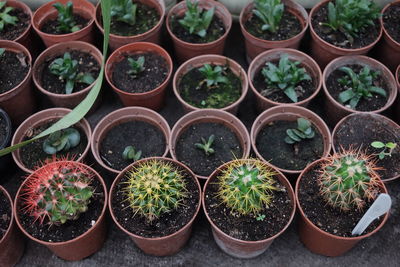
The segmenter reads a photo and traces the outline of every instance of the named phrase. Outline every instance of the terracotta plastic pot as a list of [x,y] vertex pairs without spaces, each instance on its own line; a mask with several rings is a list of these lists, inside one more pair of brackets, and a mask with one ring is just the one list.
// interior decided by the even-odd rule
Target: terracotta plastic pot
[[333,98],[329,92],[326,83],[328,78],[332,72],[341,67],[347,65],[367,65],[373,70],[379,71],[382,76],[386,82],[388,89],[387,103],[381,108],[377,110],[369,111],[375,113],[381,113],[387,110],[391,107],[395,100],[397,95],[397,88],[396,81],[393,75],[388,68],[378,61],[368,57],[364,56],[359,56],[346,56],[338,58],[329,63],[326,67],[323,73],[322,80],[323,84],[323,88],[325,95],[325,108],[328,119],[332,126],[336,125],[337,122],[344,117],[352,113],[360,112],[346,107]]
[[[31,20],[30,18],[29,23],[29,25],[22,34],[21,34],[15,39],[13,41],[17,42],[23,45],[29,49],[32,48],[31,37],[32,39],[31,28],[32,30]],[[32,12],[30,8],[23,2],[22,1],[10,0],[6,0],[7,4],[5,5],[21,10],[31,18],[32,18]]]
[[19,261],[22,256],[24,252],[25,246],[25,242],[23,237],[15,223],[14,219],[15,215],[13,207],[13,203],[12,199],[7,191],[0,185],[0,190],[5,196],[8,200],[11,208],[11,220],[10,224],[6,230],[3,237],[0,240],[0,266],[5,267],[10,267],[15,265]]
[[[49,47],[55,44],[70,41],[82,41],[90,43],[94,43],[94,34],[93,30],[95,9],[94,5],[88,1],[84,0],[54,0],[46,3],[37,9],[32,18],[32,25],[37,34],[41,37],[46,47]],[[66,34],[50,34],[42,32],[41,29],[45,23],[49,20],[53,20],[57,18],[59,12],[52,5],[58,2],[64,5],[70,1],[73,3],[73,10],[74,14],[78,14],[84,18],[88,20],[88,24],[83,28],[75,32]]]
[[[287,189],[292,207],[290,218],[284,228],[282,229],[276,234],[264,240],[252,241],[246,241],[234,238],[230,236],[219,228],[217,226],[213,221],[207,211],[205,197],[208,185],[213,182],[216,178],[227,166],[230,162],[224,164],[214,171],[206,182],[203,190],[202,199],[203,210],[211,226],[214,239],[221,250],[234,257],[241,258],[253,258],[258,256],[265,252],[276,238],[278,238],[290,225],[294,217],[296,209],[295,197],[294,192],[289,182],[279,170],[275,169],[277,179]],[[251,162],[256,160],[254,159],[243,160]]]
[[245,37],[245,41],[247,60],[250,63],[256,56],[265,51],[270,49],[277,48],[289,48],[298,49],[301,41],[308,27],[308,15],[306,10],[300,5],[294,1],[288,0],[282,0],[282,1],[289,12],[295,16],[300,22],[302,27],[302,31],[295,36],[291,38],[286,40],[276,41],[265,40],[254,36],[247,31],[244,26],[251,16],[253,16],[254,3],[252,2],[245,7],[241,12],[239,21],[242,33]]
[[232,72],[241,79],[241,83],[242,91],[240,98],[233,103],[225,107],[220,109],[231,113],[236,114],[238,110],[240,104],[244,99],[247,94],[248,88],[248,81],[247,76],[245,71],[238,63],[231,59],[227,57],[218,55],[202,55],[191,59],[182,64],[175,73],[173,80],[173,88],[175,95],[183,107],[185,112],[188,112],[202,109],[189,104],[180,96],[179,88],[181,81],[182,77],[187,73],[194,68],[200,68],[205,64],[216,65],[220,65],[222,66],[227,65]]
[[309,17],[309,21],[311,36],[311,55],[316,61],[320,65],[321,69],[324,69],[326,65],[334,59],[341,56],[354,55],[366,55],[377,43],[380,39],[382,35],[382,28],[380,28],[380,32],[378,36],[375,41],[365,47],[354,49],[341,48],[333,45],[325,41],[319,36],[318,36],[313,27],[312,22],[315,13],[322,7],[328,4],[332,0],[325,0],[316,5],[311,11]]
[[[165,5],[159,0],[138,0],[134,2],[142,3],[156,9],[160,17],[159,21],[153,28],[148,31],[144,33],[132,36],[123,36],[110,33],[109,38],[109,48],[113,51],[120,47],[131,43],[138,42],[149,42],[153,43],[160,44],[161,33],[161,29],[164,21],[165,13]],[[102,25],[101,6],[101,2],[100,0],[96,7],[95,16],[95,20],[96,24],[100,31],[104,34],[104,29]]]
[[176,6],[172,7],[168,14],[166,21],[166,25],[168,32],[171,37],[173,41],[174,46],[175,54],[179,62],[183,62],[191,58],[201,55],[211,54],[215,54],[222,55],[224,50],[225,42],[232,25],[232,19],[231,15],[225,6],[218,2],[211,0],[199,0],[198,3],[200,8],[207,10],[215,6],[215,11],[214,15],[221,19],[224,25],[225,29],[225,33],[218,39],[212,42],[206,43],[192,43],[186,42],[178,38],[173,32],[171,28],[171,22],[173,17],[178,18],[182,18],[187,10],[185,1],[179,2]]
[[[51,108],[36,113],[25,120],[16,130],[12,139],[11,146],[22,142],[26,136],[27,132],[28,132],[35,128],[47,123],[51,120],[56,120],[60,119],[71,111],[70,109],[62,108]],[[90,141],[92,132],[88,121],[84,118],[75,125],[82,129],[85,134],[87,138],[87,145],[80,157],[75,160],[77,161],[83,161],[86,157],[89,151],[90,147]],[[25,172],[31,174],[34,170],[30,169],[25,166],[21,160],[21,153],[19,149],[12,152],[13,158],[19,168]]]
[[[173,62],[167,51],[158,45],[146,42],[138,42],[122,46],[115,51],[114,51],[108,59],[106,64],[105,75],[108,83],[117,94],[124,105],[125,106],[140,106],[156,110],[162,109],[164,103],[166,90],[172,75],[173,67]],[[141,53],[148,52],[155,53],[164,58],[166,62],[168,70],[167,76],[162,84],[150,91],[142,93],[132,93],[124,91],[118,88],[113,84],[112,77],[115,64],[123,60],[126,55]]]
[[[17,192],[14,204],[14,212],[16,215],[16,222],[23,234],[33,241],[45,246],[60,258],[70,261],[77,261],[87,257],[95,253],[101,249],[106,239],[107,231],[106,213],[108,200],[108,192],[104,181],[100,175],[95,170],[88,166],[78,162],[74,162],[74,164],[80,165],[93,173],[95,178],[101,183],[101,187],[104,195],[104,202],[101,213],[93,225],[88,231],[73,239],[62,242],[49,242],[37,239],[28,233],[24,228],[20,220],[19,213],[21,212],[19,207],[21,199],[22,189],[30,178],[31,175],[24,181]],[[55,164],[60,162],[49,163],[51,164]],[[43,225],[44,228],[49,226]]]
[[91,149],[95,159],[103,168],[110,172],[114,174],[118,174],[122,171],[111,168],[107,165],[102,159],[100,155],[100,145],[102,141],[105,137],[108,131],[109,131],[114,127],[120,124],[131,121],[144,121],[153,125],[157,127],[163,134],[165,138],[166,145],[165,150],[162,157],[166,157],[168,153],[168,143],[170,136],[170,128],[166,120],[158,113],[146,108],[138,107],[127,107],[125,108],[119,109],[109,114],[102,119],[97,125],[93,132],[91,143]]
[[[295,190],[297,206],[301,216],[298,222],[299,232],[301,242],[312,252],[314,253],[332,257],[339,256],[345,253],[355,246],[361,240],[371,236],[381,229],[387,220],[389,213],[386,213],[380,225],[370,233],[354,237],[346,237],[336,236],[322,230],[315,225],[308,219],[301,206],[299,199],[299,187],[302,177],[313,168],[325,160],[320,159],[307,166],[300,175],[297,181]],[[382,192],[387,194],[387,190],[383,183],[381,183]]]
[[62,57],[64,53],[69,51],[76,50],[87,53],[94,57],[97,62],[101,66],[103,57],[100,51],[94,46],[88,43],[79,41],[70,41],[56,44],[48,48],[40,54],[35,63],[33,67],[33,80],[36,86],[40,92],[46,96],[55,107],[71,108],[71,109],[78,105],[86,97],[89,92],[94,86],[95,82],[88,86],[84,89],[78,92],[74,92],[70,94],[59,94],[51,92],[42,87],[42,83],[41,78],[44,70],[44,66],[48,61],[49,59],[53,59],[56,57]]
[[[0,109],[0,117],[3,121],[5,125],[4,133],[4,137],[5,136],[3,140],[0,144],[0,150],[5,148],[9,146],[11,141],[13,130],[11,121],[8,115],[4,110]],[[4,174],[0,178],[0,184],[2,184],[7,179],[6,175],[4,175],[13,165],[11,154],[6,154],[8,155],[1,156],[0,159],[0,173]]]
[[332,137],[329,129],[325,122],[315,113],[305,108],[297,106],[289,105],[280,105],[266,110],[257,117],[253,124],[250,135],[251,143],[253,150],[257,156],[259,158],[274,168],[275,168],[282,172],[286,175],[296,176],[300,174],[303,170],[294,170],[284,169],[270,163],[271,162],[263,157],[258,150],[256,143],[257,137],[260,131],[268,124],[275,121],[295,121],[299,118],[304,118],[312,122],[313,126],[317,128],[319,133],[323,136],[323,153],[320,157],[325,157],[329,155],[331,149]]
[[[201,203],[201,189],[200,184],[191,170],[186,166],[179,162],[168,158],[158,157],[154,157],[152,158],[142,159],[126,167],[115,179],[111,187],[110,192],[109,204],[111,217],[116,225],[133,240],[136,245],[146,254],[157,256],[169,256],[178,253],[185,245],[190,237],[193,223],[199,212]],[[154,160],[154,159],[166,161],[183,169],[195,182],[198,188],[199,196],[195,213],[188,223],[177,231],[167,236],[148,238],[131,233],[120,224],[116,218],[113,209],[112,200],[115,193],[115,189],[120,180],[124,177],[125,173],[134,166],[150,160]]]
[[32,59],[31,55],[27,49],[22,45],[16,42],[4,40],[0,40],[0,47],[13,52],[18,53],[23,53],[26,57],[27,64],[30,66],[29,70],[25,78],[16,86],[12,89],[4,93],[0,94],[0,108],[4,109],[8,113],[11,118],[14,125],[18,125],[27,117],[34,112],[36,105],[36,101],[33,93],[32,86],[31,78],[32,74]]
[[283,104],[278,102],[273,101],[261,95],[261,94],[256,88],[253,83],[254,78],[260,71],[265,65],[266,62],[278,62],[283,54],[287,54],[290,60],[295,61],[299,61],[304,68],[306,69],[308,74],[312,77],[315,89],[315,91],[307,98],[298,102],[294,103],[283,103],[286,104],[295,105],[300,106],[307,107],[311,100],[315,98],[318,94],[321,88],[322,84],[322,73],[317,63],[309,56],[304,53],[294,49],[282,48],[278,48],[276,49],[268,50],[258,55],[251,63],[248,70],[248,78],[250,86],[252,90],[256,97],[257,106],[258,110],[263,111],[269,108]]
[[[225,111],[214,109],[203,109],[199,110],[193,111],[180,118],[176,123],[172,129],[169,143],[169,147],[171,155],[173,159],[179,161],[175,151],[177,142],[182,133],[191,125],[197,123],[208,123],[212,122],[221,124],[228,128],[235,133],[241,145],[243,152],[242,158],[247,158],[250,154],[250,138],[247,130],[243,123],[239,119],[233,115]],[[208,179],[208,177],[199,175],[196,174],[197,178],[204,180]]]

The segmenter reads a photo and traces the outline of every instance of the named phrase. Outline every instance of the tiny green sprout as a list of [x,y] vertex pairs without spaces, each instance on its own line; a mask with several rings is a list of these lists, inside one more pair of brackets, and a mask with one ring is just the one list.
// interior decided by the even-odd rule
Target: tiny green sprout
[[284,140],[287,144],[294,144],[294,143],[302,141],[304,139],[312,139],[315,135],[311,122],[306,119],[302,118],[298,118],[297,121],[297,125],[298,123],[297,129],[287,129],[286,132],[287,135]]
[[[397,143],[390,142],[386,143],[384,143],[379,141],[375,141],[371,143],[372,148],[373,147],[379,149],[383,148],[383,150],[378,154],[376,154],[381,160],[385,158],[385,156],[390,156],[390,158],[392,154],[394,149],[397,147]],[[388,152],[387,150],[388,148]]]
[[132,146],[126,146],[122,154],[122,158],[125,160],[137,161],[141,158],[142,154],[142,152],[143,151],[139,150],[136,152],[135,148]]
[[207,83],[207,87],[209,88],[213,86],[215,86],[219,83],[223,83],[225,84],[229,83],[229,82],[228,78],[224,76],[223,72],[223,68],[220,66],[215,66],[214,68],[209,64],[204,64],[204,66],[200,68],[199,69],[199,70],[204,76]]
[[262,214],[259,214],[256,218],[257,221],[263,221],[265,219],[266,215]]
[[44,152],[50,155],[56,154],[58,152],[63,151],[67,151],[77,146],[80,142],[80,135],[79,131],[73,128],[68,128],[63,130],[57,131],[49,135],[44,141],[42,146]]
[[5,48],[0,48],[0,58],[5,52]]
[[18,22],[18,18],[15,16],[8,15],[10,14],[8,13],[15,9],[12,7],[6,7],[6,1],[0,1],[0,31],[4,31],[3,30],[6,25],[14,25]]
[[264,31],[269,31],[274,33],[278,30],[284,10],[284,4],[279,0],[255,0],[254,3],[255,7],[253,12],[258,18],[262,20],[264,24],[263,24],[261,29]]
[[111,17],[117,21],[123,22],[128,24],[132,26],[136,24],[136,22],[137,4],[134,4],[132,0],[114,0],[112,1],[111,10]]
[[208,156],[215,153],[215,151],[212,147],[213,144],[215,139],[215,135],[211,135],[208,139],[209,140],[206,140],[202,137],[201,139],[202,143],[197,143],[195,144],[196,148],[203,150],[206,155],[207,156]]
[[134,78],[136,78],[137,77],[139,73],[143,72],[145,68],[144,67],[145,60],[144,56],[140,56],[137,60],[135,60],[132,58],[128,58],[128,63],[129,61],[130,70],[127,72]]
[[207,31],[213,18],[215,10],[215,7],[213,7],[204,12],[202,8],[198,7],[198,3],[197,0],[194,1],[190,0],[186,0],[187,11],[185,13],[185,17],[179,20],[179,22],[182,26],[188,30],[190,34],[196,34],[202,38],[206,37]]
[[57,28],[58,31],[64,33],[68,33],[75,32],[80,30],[80,27],[76,25],[76,23],[74,19],[73,10],[73,3],[69,1],[64,5],[58,2],[54,4],[53,3],[53,7],[57,9],[58,13],[57,22],[58,20],[59,24]]

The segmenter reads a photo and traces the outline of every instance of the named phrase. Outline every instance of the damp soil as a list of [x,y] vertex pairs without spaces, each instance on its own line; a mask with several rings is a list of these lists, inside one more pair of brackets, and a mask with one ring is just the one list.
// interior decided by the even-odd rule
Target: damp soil
[[[64,53],[47,59],[44,62],[40,67],[39,65],[40,73],[40,82],[42,87],[46,90],[53,93],[58,94],[65,94],[65,87],[67,81],[59,78],[59,76],[52,73],[51,72],[49,67],[54,60],[58,58],[63,58]],[[78,61],[78,73],[91,74],[94,79],[97,79],[101,67],[98,61],[89,53],[77,50],[67,50],[70,54],[72,59]],[[88,87],[89,85],[85,83],[76,82],[74,86],[73,93],[78,92]]]
[[[352,117],[345,121],[337,131],[334,137],[334,143],[336,151],[340,151],[342,146],[345,149],[353,148],[354,149],[361,149],[361,151],[365,151],[367,155],[376,155],[373,157],[377,160],[376,165],[382,168],[382,170],[377,170],[383,180],[391,178],[400,175],[400,131],[385,121],[378,118],[368,117],[364,119],[360,119],[360,117]],[[379,159],[378,154],[384,149],[378,149],[371,146],[373,141],[380,141],[384,143],[392,142],[398,144],[390,156],[386,156],[382,159]]]
[[22,11],[24,10],[14,8],[14,10],[13,10],[8,13],[10,16],[14,16],[18,18],[18,20],[15,25],[10,24],[6,24],[3,29],[0,33],[0,40],[14,40],[20,36],[29,26],[31,22],[31,17],[27,14]]
[[[62,31],[57,28],[61,25],[57,19],[51,19],[53,20],[49,20],[44,23],[40,30],[45,33],[50,34],[56,35],[67,34],[72,33],[69,31]],[[77,14],[74,14],[73,17],[74,23],[75,21],[75,26],[78,26],[80,30],[84,28],[88,25],[90,20],[87,19]]]
[[[345,212],[343,212],[339,209],[332,208],[331,206],[327,205],[325,201],[319,193],[319,187],[317,181],[320,166],[317,165],[302,176],[299,186],[298,195],[301,207],[303,210],[307,218],[312,221],[313,224],[322,230],[337,236],[348,237],[352,237],[351,232],[362,217],[372,204],[372,201],[366,203],[364,210],[360,212],[356,209]],[[377,228],[384,217],[380,217],[380,219],[374,221],[363,233],[364,234],[370,233]]]
[[384,26],[387,31],[392,38],[397,42],[400,43],[400,26],[399,28],[400,22],[400,4],[392,4],[385,12],[383,15],[383,20]]
[[[179,91],[184,101],[193,106],[200,108],[223,108],[228,106],[236,101],[240,98],[242,91],[242,83],[240,78],[233,73],[229,66],[222,66],[223,70],[222,75],[228,79],[230,83],[219,83],[210,87],[207,86],[206,77],[200,72],[199,68],[193,68],[183,76],[179,84]],[[216,65],[212,64],[210,66],[214,69]]]
[[294,144],[287,144],[284,140],[287,135],[286,132],[287,129],[297,129],[297,121],[275,121],[266,125],[261,129],[256,138],[256,146],[259,152],[265,160],[278,167],[283,169],[294,170],[302,170],[310,163],[318,159],[323,155],[324,147],[323,138],[321,134],[315,126],[312,126],[315,133],[314,139],[305,139]]
[[200,193],[196,184],[192,177],[184,170],[182,168],[182,172],[186,183],[187,195],[180,206],[176,209],[161,215],[150,223],[145,217],[139,215],[135,215],[133,210],[126,204],[126,192],[123,192],[125,188],[125,184],[129,179],[125,176],[121,178],[121,179],[114,189],[112,201],[112,208],[117,221],[121,224],[122,227],[133,234],[148,238],[162,237],[173,234],[185,226],[193,217],[196,211],[199,201]]
[[[378,94],[373,94],[372,97],[366,98],[361,98],[356,107],[356,111],[374,111],[384,107],[388,100],[389,94],[390,93],[386,82],[382,75],[379,75],[373,82],[373,86],[379,87],[385,90],[387,94],[387,97],[384,97]],[[340,103],[338,99],[340,93],[350,88],[348,88],[340,84],[338,80],[347,76],[345,72],[336,69],[329,75],[326,82],[327,88],[329,92],[334,99]],[[364,66],[356,64],[358,65],[346,65],[342,67],[349,67],[357,74],[362,70]],[[347,102],[345,106],[350,108],[349,102]]]
[[261,26],[265,25],[261,19],[254,15],[250,16],[248,20],[245,22],[244,26],[247,32],[256,37],[262,39],[270,41],[278,41],[287,40],[299,34],[302,30],[302,25],[300,20],[285,7],[284,12],[281,19],[280,25],[275,33],[268,31],[263,31]]
[[140,150],[143,153],[141,158],[145,158],[157,156],[161,156],[164,154],[166,146],[166,142],[164,134],[159,128],[152,124],[144,121],[130,121],[128,122],[122,123],[115,126],[106,133],[100,144],[100,155],[103,161],[110,167],[117,170],[121,170],[133,162],[132,161],[123,159],[122,154],[124,150],[127,146],[133,146],[136,152]]
[[28,73],[31,66],[29,65],[28,58],[22,53],[17,53],[6,50],[0,57],[0,94],[4,93],[14,88],[22,82],[25,78]]
[[[243,149],[239,140],[235,133],[228,127],[220,123],[213,123],[196,123],[191,125],[182,132],[177,141],[175,147],[175,152],[178,160],[189,167],[195,174],[203,176],[208,176],[218,167],[224,163],[237,158],[241,158],[243,154]],[[201,138],[207,140],[212,135],[216,136],[212,146],[215,152],[215,153],[207,156],[204,151],[195,146],[196,143],[202,143]]]
[[[282,191],[274,191],[273,194],[272,202],[269,208],[265,208],[257,214],[242,215],[223,204],[221,204],[221,200],[217,195],[219,188],[217,182],[208,183],[206,194],[205,192],[205,205],[208,215],[217,227],[230,236],[237,239],[248,241],[253,241],[264,240],[277,234],[286,226],[290,219],[293,204],[291,202],[287,191],[281,183],[277,182],[276,186],[284,190]],[[258,215],[265,215],[265,219],[261,221],[256,220]]]
[[[47,160],[51,160],[53,156],[48,154],[43,151],[42,145],[46,137],[38,139],[27,145],[20,148],[21,161],[27,168],[32,170],[39,165]],[[78,159],[82,154],[86,148],[88,141],[87,137],[85,133],[82,128],[75,126],[71,126],[78,130],[80,134],[80,143],[75,147],[67,151],[58,152],[56,155],[57,158],[61,158],[66,157],[69,159]],[[24,138],[24,141],[29,139],[32,137],[37,135],[52,125],[56,121],[50,121],[29,131]]]
[[74,239],[87,232],[96,223],[100,216],[104,205],[106,204],[102,184],[97,179],[93,179],[91,185],[95,190],[88,207],[87,211],[79,215],[78,219],[67,221],[66,223],[59,225],[48,225],[45,221],[42,226],[37,220],[35,223],[35,218],[29,215],[21,212],[22,207],[22,203],[18,203],[19,217],[22,227],[33,237],[43,241],[55,243],[56,242],[65,242]]
[[5,194],[0,189],[0,240],[2,239],[9,227],[11,220],[11,204],[9,201],[9,200]]
[[[155,53],[148,52],[150,53],[124,54],[123,56],[124,58],[119,62],[115,63],[112,73],[112,82],[115,86],[121,90],[131,93],[143,93],[148,92],[158,87],[164,82],[168,75],[169,70],[167,62],[163,57]],[[132,58],[134,60],[138,60],[139,57],[144,57],[145,60],[144,65],[144,70],[136,75],[132,75],[128,73],[131,69],[129,63],[128,58]]]
[[12,129],[7,128],[7,122],[3,116],[1,114],[0,116],[0,145],[4,143],[7,137],[8,132]]
[[367,46],[376,41],[379,36],[380,30],[380,23],[378,19],[374,20],[374,25],[370,25],[364,29],[366,30],[358,32],[358,37],[354,37],[353,43],[350,43],[344,34],[340,31],[335,31],[329,27],[321,24],[327,23],[328,17],[328,9],[326,4],[314,13],[314,15],[311,20],[312,25],[315,33],[325,41],[335,46],[342,48],[350,49],[354,49],[361,48]]

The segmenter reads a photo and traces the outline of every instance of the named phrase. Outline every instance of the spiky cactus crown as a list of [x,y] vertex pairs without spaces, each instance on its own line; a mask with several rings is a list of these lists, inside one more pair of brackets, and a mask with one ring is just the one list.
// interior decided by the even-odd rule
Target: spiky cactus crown
[[32,216],[41,223],[46,222],[50,224],[60,225],[68,221],[77,219],[79,215],[87,210],[91,199],[94,193],[94,188],[90,185],[95,174],[83,165],[72,161],[56,161],[49,163],[38,169],[29,177],[22,191],[23,211]]
[[356,151],[345,151],[338,154],[328,157],[321,166],[321,170],[318,179],[321,194],[328,204],[335,208],[339,208],[343,211],[347,211],[354,208],[360,210],[364,208],[366,201],[375,199],[379,192],[380,178],[376,171],[378,169],[368,156]]
[[182,203],[187,194],[186,185],[184,177],[179,169],[170,162],[157,159],[151,159],[153,160],[144,161],[135,166],[126,173],[128,180],[125,189],[126,200],[131,208],[133,209],[135,215],[138,214],[145,217],[148,221],[152,221],[164,213],[174,210]]

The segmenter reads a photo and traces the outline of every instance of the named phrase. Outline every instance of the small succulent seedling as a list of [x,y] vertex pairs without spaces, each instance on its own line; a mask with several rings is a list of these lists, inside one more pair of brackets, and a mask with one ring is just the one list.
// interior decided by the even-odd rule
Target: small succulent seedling
[[271,95],[277,91],[282,90],[289,99],[294,102],[298,102],[298,97],[295,88],[298,83],[305,80],[311,80],[311,78],[306,72],[306,68],[300,68],[297,66],[301,63],[298,61],[290,61],[287,54],[282,54],[278,66],[270,62],[266,62],[266,66],[262,70],[262,74],[265,78],[265,82],[270,86],[277,88],[276,90],[265,90],[261,93],[265,96]]
[[4,31],[3,30],[6,25],[16,25],[17,21],[18,23],[18,19],[16,16],[12,16],[8,13],[15,9],[12,7],[6,7],[6,1],[0,1],[0,31]]
[[137,60],[135,60],[132,58],[128,58],[128,62],[130,67],[130,70],[127,72],[134,78],[136,78],[138,75],[139,74],[144,71],[145,67],[144,69],[145,58],[144,56],[140,56]]
[[387,156],[391,157],[392,154],[394,150],[397,146],[397,143],[390,142],[386,143],[384,143],[379,141],[375,141],[371,143],[371,146],[378,149],[384,149],[378,154],[379,159],[383,159]]
[[111,10],[111,16],[114,20],[126,23],[132,26],[136,24],[136,20],[137,6],[132,0],[114,0],[112,1]]
[[373,94],[377,94],[386,97],[387,95],[386,91],[379,87],[374,86],[373,81],[381,74],[377,71],[372,71],[368,66],[364,66],[362,70],[357,74],[349,67],[342,67],[338,70],[345,72],[346,76],[337,80],[339,83],[349,89],[344,91],[339,94],[338,99],[340,103],[345,104],[349,102],[350,108],[355,109],[362,98],[368,98],[373,96]]
[[279,0],[255,0],[254,3],[255,7],[253,12],[258,18],[262,20],[263,24],[261,29],[264,31],[269,31],[274,33],[278,30],[284,10],[284,4]]
[[65,94],[72,94],[75,84],[76,83],[84,83],[89,85],[93,83],[95,80],[91,74],[78,72],[78,61],[71,58],[70,52],[65,52],[62,58],[57,58],[50,64],[49,68],[51,73],[58,76],[60,80],[66,81],[65,90]]
[[0,48],[0,58],[5,52],[5,48]]
[[142,151],[140,150],[136,151],[134,147],[132,146],[126,146],[122,154],[122,158],[126,160],[135,161],[139,160],[140,159],[142,155]]
[[207,84],[207,87],[210,88],[214,86],[218,85],[218,83],[222,83],[226,84],[230,82],[229,81],[227,77],[223,75],[223,68],[220,66],[215,66],[214,68],[209,64],[204,64],[204,66],[200,68],[199,69],[199,70],[203,75]]
[[206,155],[207,156],[208,156],[215,153],[215,151],[212,147],[213,144],[215,140],[215,135],[211,135],[207,140],[202,137],[201,139],[202,143],[197,143],[195,144],[196,148],[203,150]]
[[58,10],[58,15],[57,20],[59,24],[57,28],[58,31],[66,33],[75,32],[80,30],[80,27],[76,25],[76,23],[74,19],[73,8],[73,3],[69,1],[64,5],[58,2],[52,5]]
[[297,128],[295,129],[287,129],[286,132],[287,135],[284,140],[287,144],[293,144],[297,142],[300,142],[305,139],[310,139],[314,138],[315,134],[314,130],[313,130],[311,122],[309,120],[302,118],[298,118],[297,121]]
[[320,187],[320,193],[328,204],[343,211],[347,211],[355,208],[361,210],[364,208],[367,201],[374,200],[377,196],[379,192],[378,186],[380,181],[379,176],[376,171],[377,169],[369,157],[359,152],[351,151],[346,151],[327,157],[321,166],[321,170],[318,178],[318,182]]
[[185,182],[184,177],[180,170],[169,162],[156,159],[151,160],[145,161],[133,167],[127,172],[126,176],[128,180],[124,189],[126,197],[126,201],[133,210],[134,214],[140,215],[146,218],[146,220],[150,222],[157,218],[161,215],[176,209],[182,204],[187,195],[186,183]]
[[256,218],[257,221],[264,221],[264,220],[266,216],[267,215],[261,214],[259,214]]
[[190,34],[196,34],[202,38],[206,36],[209,27],[213,18],[215,9],[214,6],[206,11],[199,7],[197,0],[194,1],[190,0],[186,0],[187,11],[185,13],[185,17],[179,20],[179,22],[182,26],[188,30]]
[[44,152],[50,155],[56,154],[58,152],[63,151],[67,151],[77,146],[80,142],[80,135],[79,131],[73,128],[68,128],[66,129],[57,131],[49,135],[44,141],[42,145],[43,149]]

